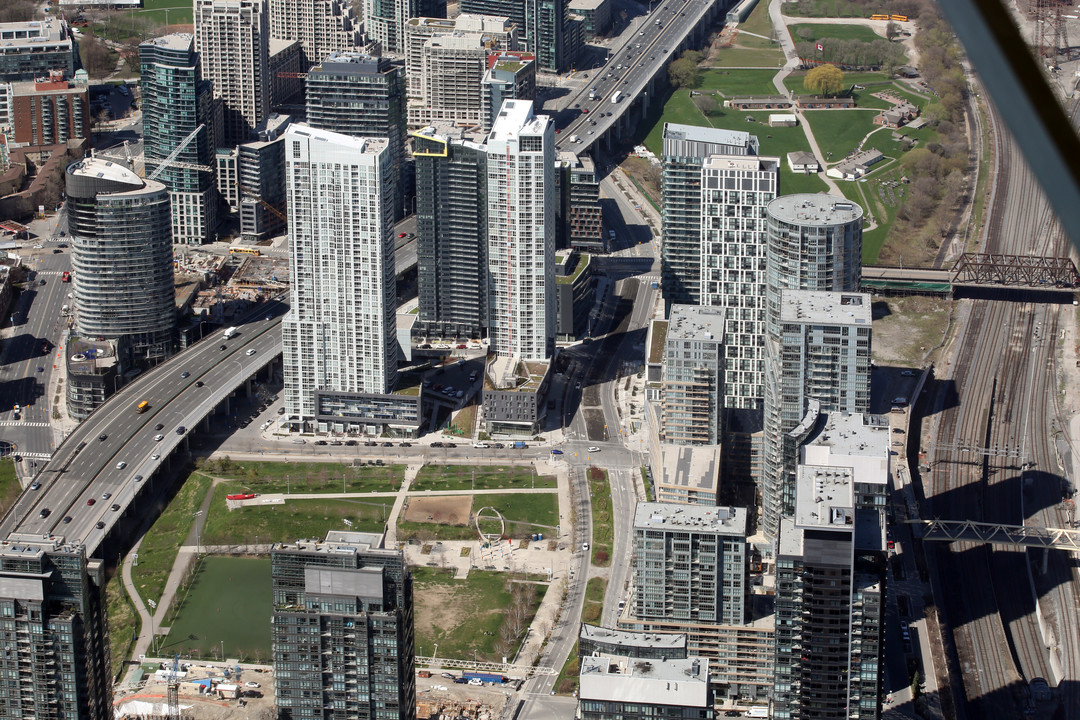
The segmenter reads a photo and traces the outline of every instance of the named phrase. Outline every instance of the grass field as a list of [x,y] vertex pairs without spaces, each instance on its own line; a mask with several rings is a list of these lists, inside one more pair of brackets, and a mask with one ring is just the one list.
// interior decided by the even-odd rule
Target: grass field
[[[894,85],[891,79],[887,74],[880,72],[844,72],[844,87],[849,88],[853,85],[863,85],[866,89],[865,94],[882,90],[891,90],[899,92],[899,88]],[[813,94],[804,87],[804,80],[806,73],[802,71],[796,71],[785,78],[784,84],[794,95],[804,95]]]
[[211,484],[211,478],[197,471],[190,474],[169,504],[147,532],[138,550],[138,565],[132,568],[132,579],[143,600],[159,601],[166,581],[175,563],[179,548],[185,541],[194,523],[193,514],[198,510]]
[[208,462],[203,471],[213,476],[243,481],[242,488],[249,492],[261,493],[390,492],[399,489],[405,470],[405,465],[368,466],[354,466],[336,463],[237,462],[226,457],[219,460]]
[[777,69],[783,65],[784,59],[783,53],[778,49],[774,49],[750,47],[733,47],[731,48],[724,48],[708,60],[709,67],[733,67],[772,68]]
[[702,81],[697,91],[720,91],[726,98],[737,97],[772,95],[776,95],[777,91],[772,81],[777,71],[770,69],[747,69],[733,70],[711,69],[702,72]]
[[[558,498],[556,493],[534,494],[516,494],[477,495],[473,501],[474,513],[485,507],[493,507],[501,513],[506,523],[508,533],[517,537],[526,534],[551,531],[559,524]],[[498,521],[492,521],[492,528],[486,527],[483,521],[481,525],[485,532],[498,532]]]
[[868,6],[847,0],[812,0],[808,2],[789,3],[784,5],[784,14],[791,16],[818,17],[852,17],[856,18],[867,17],[872,14],[886,13],[890,12],[888,0],[884,0]]
[[610,485],[607,471],[596,467],[590,467],[588,473],[588,479],[591,502],[593,541],[591,548],[592,558],[592,564],[599,566],[609,566],[613,542],[613,511]]
[[[465,580],[454,580],[452,571],[422,567],[413,567],[416,653],[428,655],[434,654],[437,643],[439,657],[499,661],[501,657],[496,650],[505,618],[514,601],[511,578],[505,573],[472,570]],[[524,626],[512,641],[509,656],[513,654],[547,589],[544,584],[531,584],[536,594],[525,609]]]
[[805,23],[807,24],[793,24],[788,26],[793,42],[819,42],[824,39],[855,40],[870,42],[884,38],[869,28],[861,25]]
[[288,500],[283,504],[248,506],[229,511],[226,506],[225,495],[230,493],[226,483],[215,488],[212,503],[201,531],[201,544],[206,545],[227,545],[278,542],[290,542],[299,538],[322,539],[330,529],[345,529],[344,518],[353,523],[352,529],[359,532],[379,532],[383,530],[394,498],[350,499],[316,499]]
[[853,151],[865,135],[877,127],[873,122],[876,113],[871,110],[813,110],[802,113],[802,120],[809,123],[819,146],[826,157],[820,159],[827,163],[834,163],[844,158],[849,152]]
[[220,649],[224,643],[225,658],[264,663],[270,658],[272,601],[270,559],[220,557],[210,556],[205,558],[187,593],[181,600],[180,610],[173,622],[168,635],[160,644],[162,656],[171,656],[176,653],[183,657],[220,659]]
[[119,675],[129,657],[135,636],[139,631],[139,620],[130,599],[123,588],[121,575],[118,571],[115,576],[109,580],[106,586],[106,601],[108,612],[110,653],[111,659],[111,672],[113,679]]
[[582,622],[589,623],[598,623],[602,617],[603,602],[607,584],[607,579],[599,577],[594,577],[589,579],[586,589],[586,596],[582,616]]
[[553,488],[557,486],[557,478],[553,476],[538,476],[532,467],[515,466],[442,465],[424,465],[410,486],[410,491],[442,490],[503,489],[530,488]]
[[579,645],[576,641],[555,683],[555,692],[561,695],[568,695],[575,692],[578,688],[580,669]]
[[0,516],[9,510],[21,493],[22,489],[17,476],[14,461],[9,458],[0,459]]
[[149,17],[162,24],[168,23],[173,24],[191,24],[193,17],[193,4],[184,0],[144,0],[140,14]]

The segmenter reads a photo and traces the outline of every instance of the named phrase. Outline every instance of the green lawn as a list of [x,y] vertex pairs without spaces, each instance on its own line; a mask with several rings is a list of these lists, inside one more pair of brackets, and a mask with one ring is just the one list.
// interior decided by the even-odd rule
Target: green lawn
[[14,461],[9,458],[2,458],[0,461],[0,516],[9,510],[21,493],[22,489],[17,476]]
[[[473,498],[473,512],[477,514],[482,508],[491,507],[503,515],[508,535],[519,537],[535,533],[552,531],[559,525],[558,498],[557,493],[533,494],[514,494],[481,495]],[[481,526],[486,533],[498,532],[498,520],[481,522]]]
[[569,654],[566,661],[556,680],[555,687],[555,692],[561,695],[569,695],[576,692],[579,682],[580,668],[579,645],[576,641],[572,650]]
[[794,173],[787,169],[786,155],[781,160],[780,187],[779,195],[785,195],[803,193],[816,193],[828,191],[828,187],[824,181],[815,174]]
[[516,466],[444,465],[424,465],[410,486],[410,491],[443,490],[456,490],[520,488],[557,488],[557,478],[553,476],[537,476],[534,467]]
[[224,483],[215,488],[211,507],[201,531],[201,542],[205,545],[249,544],[275,542],[290,542],[300,538],[322,539],[330,529],[347,530],[343,520],[351,520],[353,530],[365,532],[382,532],[394,498],[350,499],[321,499],[287,500],[282,504],[247,506],[230,511],[226,508],[225,494],[231,494]]
[[769,17],[768,8],[769,3],[766,1],[759,1],[746,20],[738,25],[738,29],[768,37],[772,35],[773,29],[771,21]]
[[[503,655],[512,658],[547,589],[547,585],[515,583],[508,574],[473,569],[465,580],[455,580],[453,571],[415,566],[412,570],[414,585],[415,641],[417,654],[433,655],[437,644],[439,657],[477,660],[500,661]],[[508,610],[519,602],[526,610],[521,628],[506,628],[510,638],[509,646],[500,648],[501,630],[509,615]]]
[[602,615],[603,603],[607,585],[607,579],[599,577],[594,577],[589,579],[586,589],[586,597],[582,615],[582,622],[593,624],[600,622]]
[[613,511],[610,485],[607,471],[596,467],[590,467],[588,473],[588,480],[591,499],[592,523],[593,536],[591,549],[592,555],[592,563],[599,566],[609,566],[613,543]]
[[[844,87],[849,88],[853,85],[863,85],[866,89],[865,94],[885,90],[899,91],[889,76],[882,72],[844,72]],[[784,79],[785,86],[795,95],[813,94],[804,88],[804,80],[806,73],[802,71],[795,71]]]
[[261,493],[290,493],[391,492],[399,488],[405,472],[405,465],[362,466],[340,463],[303,463],[234,461],[226,457],[205,464],[204,471],[213,476],[243,481],[240,488],[248,492]]
[[825,163],[834,163],[840,161],[850,152],[856,149],[857,145],[869,132],[877,127],[873,122],[876,112],[869,110],[811,110],[801,113],[802,121],[809,122],[821,151],[826,154],[826,158],[819,158]]
[[[778,49],[751,47],[733,47],[723,49],[709,61],[710,67],[759,67],[778,68],[784,64],[784,54]],[[742,44],[748,41],[755,41],[759,39],[747,36],[741,36],[738,42]]]
[[[788,26],[792,39],[796,42],[819,42],[824,39],[853,40],[868,42],[884,38],[869,28],[861,25],[804,23],[806,24],[793,24]],[[801,32],[807,33],[806,37]]]
[[736,97],[771,95],[776,95],[777,91],[772,81],[777,71],[773,69],[747,69],[733,70],[710,69],[702,71],[702,81],[697,91],[719,91],[729,98]]
[[868,5],[861,4],[850,0],[803,0],[799,2],[786,3],[783,7],[784,15],[793,16],[838,18],[847,17],[859,18],[868,17],[872,14],[890,13],[889,0],[884,0]]
[[111,672],[114,679],[120,675],[129,657],[138,630],[138,618],[130,599],[123,588],[121,575],[118,571],[106,584],[106,601],[108,614],[111,663]]
[[138,565],[132,568],[132,579],[143,600],[159,601],[168,577],[175,563],[179,548],[185,541],[194,523],[193,514],[199,509],[211,484],[211,478],[197,470],[187,477],[173,499],[146,533],[138,550]]
[[180,610],[173,621],[168,635],[160,641],[160,655],[170,658],[174,653],[186,658],[220,659],[220,649],[224,643],[225,658],[258,663],[270,660],[272,602],[270,560],[263,558],[241,558],[210,556],[203,559],[202,564],[186,594],[181,600]]
[[[192,24],[193,12],[193,3],[183,0],[144,0],[141,14],[152,18],[163,25],[167,20],[169,24]],[[165,8],[169,8],[166,14]]]

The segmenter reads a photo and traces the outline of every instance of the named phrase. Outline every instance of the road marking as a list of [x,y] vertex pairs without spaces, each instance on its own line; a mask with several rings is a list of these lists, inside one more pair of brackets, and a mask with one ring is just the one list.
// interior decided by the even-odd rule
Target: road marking
[[52,424],[45,422],[36,422],[14,421],[0,421],[0,426],[9,427],[50,427]]

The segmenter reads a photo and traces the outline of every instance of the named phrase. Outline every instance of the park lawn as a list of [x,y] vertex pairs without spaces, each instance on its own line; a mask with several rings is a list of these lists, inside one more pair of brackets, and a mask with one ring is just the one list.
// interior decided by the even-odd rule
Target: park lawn
[[[554,530],[559,525],[558,498],[557,493],[530,494],[518,493],[473,496],[473,515],[478,514],[483,508],[492,507],[501,514],[506,524],[506,533],[511,536],[520,536],[530,535],[536,532]],[[481,527],[486,534],[498,533],[499,523],[497,519],[481,521]]]
[[[778,68],[783,65],[784,55],[779,48],[773,49],[753,47],[732,47],[719,49],[721,50],[708,60],[708,67],[759,67]],[[761,39],[742,35],[738,43],[742,44],[745,41],[757,41]]]
[[[466,579],[454,579],[454,571],[423,567],[412,567],[415,627],[415,645],[417,654],[434,654],[437,643],[439,657],[499,661],[503,658],[495,650],[500,637],[500,629],[512,604],[512,577],[505,573],[472,569]],[[535,596],[527,608],[521,632],[513,641],[507,658],[513,656],[547,589],[544,584],[533,584]]]
[[[866,26],[853,24],[830,24],[807,23],[803,24],[790,24],[788,29],[794,42],[819,42],[825,39],[854,40],[869,42],[885,38]],[[805,30],[806,35],[800,34]]]
[[352,523],[351,529],[359,532],[382,532],[394,498],[350,499],[287,499],[283,504],[249,505],[229,511],[224,496],[231,493],[223,484],[214,489],[212,502],[201,532],[201,545],[235,545],[276,542],[291,542],[297,539],[322,539],[328,530],[341,530],[350,529],[343,521],[347,519]]
[[824,163],[832,164],[838,162],[855,149],[862,140],[869,132],[877,127],[873,122],[876,112],[857,110],[811,110],[801,113],[802,121],[809,122],[819,147],[826,157],[819,159]]
[[405,472],[405,465],[354,465],[342,463],[233,461],[226,456],[219,460],[208,462],[203,469],[209,475],[243,482],[250,492],[263,493],[303,493],[342,492],[342,479],[344,475],[346,492],[393,492],[399,488]]
[[473,403],[455,412],[453,421],[443,433],[460,437],[472,438],[478,409],[478,404]]
[[591,549],[593,564],[599,566],[609,566],[613,547],[613,533],[614,527],[612,502],[610,485],[607,471],[596,467],[590,467],[587,474],[591,499],[593,542]]
[[397,525],[397,536],[399,541],[408,541],[417,540],[428,542],[433,540],[458,541],[480,540],[473,522],[453,525],[444,523],[407,521],[400,518]]
[[269,661],[271,654],[271,629],[272,601],[270,560],[266,558],[246,558],[207,556],[202,561],[199,569],[183,598],[167,635],[160,644],[160,654],[166,658],[178,654],[183,658],[220,659],[220,648],[224,643],[225,658],[257,663]]
[[[190,24],[193,20],[193,5],[190,1],[180,0],[144,0],[140,14],[151,17],[158,22],[165,24],[167,19],[169,24]],[[164,11],[168,8],[168,14]]]
[[586,589],[586,596],[582,616],[582,622],[593,624],[600,622],[602,615],[603,603],[607,585],[607,579],[600,577],[594,577],[589,579]]
[[131,601],[123,587],[121,574],[118,570],[106,585],[106,601],[108,612],[111,673],[114,680],[118,678],[128,661],[135,638],[139,631],[139,620]]
[[138,564],[132,568],[132,580],[144,602],[148,600],[159,601],[166,581],[175,564],[179,548],[184,544],[195,522],[194,514],[200,507],[211,485],[211,477],[196,471],[191,472],[170,502],[144,536],[138,550]]
[[0,516],[8,511],[22,492],[22,488],[19,482],[13,459],[3,457],[0,461]]
[[758,2],[745,21],[738,24],[738,29],[768,37],[772,36],[773,28],[768,11],[768,2]]
[[828,188],[827,184],[816,174],[794,173],[787,169],[786,157],[782,157],[782,161],[780,177],[779,195],[826,192]]
[[872,14],[886,14],[890,12],[889,5],[889,0],[881,0],[874,4],[866,5],[848,0],[810,0],[806,2],[788,3],[783,6],[784,15],[823,18],[859,18],[868,17]]
[[772,69],[738,69],[734,70],[712,69],[703,69],[701,74],[702,82],[695,90],[702,91],[718,91],[728,98],[737,97],[772,95],[776,95],[777,91],[772,81],[777,72]]
[[538,476],[533,466],[504,466],[427,464],[423,467],[410,485],[410,491],[479,490],[518,488],[557,488],[557,478],[553,476]]

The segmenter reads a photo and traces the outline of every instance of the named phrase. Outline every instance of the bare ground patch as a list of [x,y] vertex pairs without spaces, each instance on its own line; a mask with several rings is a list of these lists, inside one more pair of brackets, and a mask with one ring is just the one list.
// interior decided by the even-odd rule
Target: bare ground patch
[[873,360],[880,365],[896,365],[917,367],[934,358],[928,356],[942,341],[948,327],[952,301],[946,298],[923,296],[893,297],[873,296]]
[[404,519],[410,522],[427,522],[439,524],[460,525],[468,524],[472,506],[472,497],[467,495],[457,496],[418,497],[410,496]]

